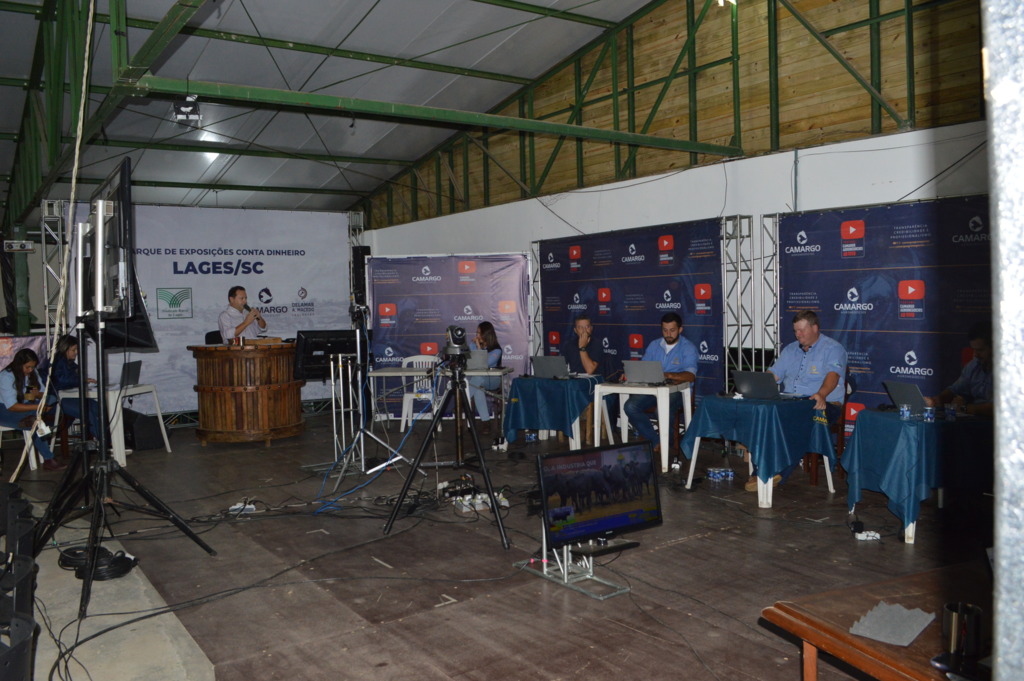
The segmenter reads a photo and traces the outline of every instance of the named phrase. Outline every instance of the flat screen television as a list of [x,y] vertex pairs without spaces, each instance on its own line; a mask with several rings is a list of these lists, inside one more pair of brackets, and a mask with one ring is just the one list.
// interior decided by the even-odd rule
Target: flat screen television
[[[296,380],[326,380],[330,378],[331,356],[344,355],[355,357],[357,353],[357,330],[297,330],[296,339],[294,374]],[[365,362],[367,341],[363,338],[361,360]]]
[[558,548],[570,544],[610,538],[614,536],[660,525],[663,520],[652,444],[645,441],[582,450],[538,455],[538,466],[545,534],[549,548]]

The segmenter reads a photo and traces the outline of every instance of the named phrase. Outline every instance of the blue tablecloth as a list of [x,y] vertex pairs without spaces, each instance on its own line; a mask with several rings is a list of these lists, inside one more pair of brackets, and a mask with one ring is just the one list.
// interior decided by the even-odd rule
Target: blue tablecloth
[[698,437],[718,437],[743,443],[749,450],[758,475],[762,480],[767,481],[790,465],[799,462],[806,453],[813,452],[825,455],[832,470],[836,462],[834,448],[823,412],[815,412],[813,401],[808,399],[776,400],[734,399],[728,397],[708,396],[702,400],[682,441],[682,449],[687,459],[692,457],[694,440]]
[[504,423],[506,440],[515,442],[519,429],[558,430],[571,437],[573,424],[593,400],[594,386],[602,381],[599,377],[561,380],[520,377],[512,381],[507,404]]
[[961,419],[951,423],[940,420],[928,424],[920,420],[901,420],[897,412],[864,411],[858,414],[855,430],[845,449],[842,464],[847,473],[848,503],[851,508],[861,499],[861,491],[865,489],[884,493],[888,498],[888,509],[907,525],[916,521],[919,515],[920,502],[929,498],[932,489],[946,485],[947,479],[955,490],[965,488],[984,490],[991,487],[992,421],[985,419]]

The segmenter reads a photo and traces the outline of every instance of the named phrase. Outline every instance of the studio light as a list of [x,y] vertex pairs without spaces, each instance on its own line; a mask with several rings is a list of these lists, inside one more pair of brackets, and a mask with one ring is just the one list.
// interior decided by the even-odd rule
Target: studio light
[[173,112],[172,120],[179,123],[184,123],[199,124],[201,120],[200,108],[198,104],[196,95],[188,95],[184,101],[173,102],[172,107]]

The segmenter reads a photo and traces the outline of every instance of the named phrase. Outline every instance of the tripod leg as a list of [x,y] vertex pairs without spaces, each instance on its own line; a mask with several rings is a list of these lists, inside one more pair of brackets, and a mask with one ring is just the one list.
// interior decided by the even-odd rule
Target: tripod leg
[[[68,519],[68,515],[78,506],[87,507],[89,503],[90,481],[90,473],[88,469],[88,457],[82,449],[77,449],[74,458],[66,470],[43,515],[36,526],[34,541],[34,558],[38,556],[55,534],[60,525]],[[75,474],[83,470],[81,477],[76,479]]]
[[398,515],[411,486],[415,472],[419,469],[423,457],[435,437],[436,429],[453,395],[452,388],[450,384],[442,398],[440,406],[435,412],[429,426],[428,432],[415,457],[411,462],[409,475],[405,479],[402,489],[397,499],[394,507],[384,527],[383,534],[388,535]]
[[94,467],[93,473],[95,482],[95,498],[93,502],[91,523],[86,545],[86,563],[83,571],[81,596],[78,615],[79,619],[85,619],[91,597],[91,590],[101,544],[100,532],[103,525],[104,504],[109,495],[109,485],[108,470],[103,465]]
[[[480,442],[472,419],[469,419],[468,425],[471,436],[477,455],[479,459],[481,472],[485,482],[485,486],[490,499],[492,512],[494,513],[495,519],[503,545],[507,551],[510,547],[510,543],[506,533],[500,511],[501,510],[496,497]],[[465,388],[459,388],[464,400],[468,398],[468,394]]]
[[156,508],[184,534],[210,555],[217,555],[216,551],[202,540],[191,528],[184,519],[175,512],[154,494],[126,471],[113,459],[110,463],[113,468],[113,472],[129,485],[144,499],[152,506]]

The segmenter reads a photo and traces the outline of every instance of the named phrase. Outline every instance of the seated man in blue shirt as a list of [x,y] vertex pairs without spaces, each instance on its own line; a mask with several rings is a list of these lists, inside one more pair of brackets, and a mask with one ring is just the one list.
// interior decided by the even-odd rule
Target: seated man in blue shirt
[[[698,365],[698,354],[696,346],[681,335],[683,329],[681,317],[675,313],[667,313],[661,318],[662,339],[653,341],[648,346],[643,357],[644,361],[661,361],[666,381],[677,384],[695,382]],[[631,424],[642,438],[651,441],[658,441],[658,436],[651,417],[645,412],[658,402],[655,395],[631,395],[625,404],[624,410]],[[682,407],[682,393],[678,391],[671,393],[669,408],[672,415]],[[655,451],[660,453],[660,446],[655,446]]]
[[974,353],[974,358],[964,366],[959,378],[939,395],[926,399],[926,404],[940,408],[947,403],[955,405],[958,411],[974,415],[993,416],[993,356],[991,338],[991,325],[987,322],[980,322],[972,326],[968,334],[969,344]]
[[[847,352],[839,342],[821,333],[818,318],[814,311],[802,310],[793,316],[793,328],[796,340],[785,347],[769,369],[785,392],[798,395],[806,395],[815,402],[815,409],[824,410],[830,424],[834,423],[841,413],[844,396],[847,361]],[[774,477],[774,485],[791,474],[797,463]],[[756,477],[752,476],[744,488],[748,491],[756,491]]]

